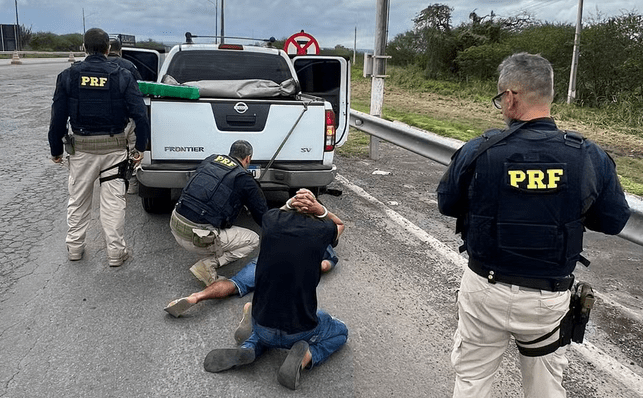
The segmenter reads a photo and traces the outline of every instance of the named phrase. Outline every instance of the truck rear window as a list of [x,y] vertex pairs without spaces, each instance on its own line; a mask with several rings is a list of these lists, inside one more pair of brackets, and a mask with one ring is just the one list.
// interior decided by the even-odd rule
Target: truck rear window
[[167,73],[180,83],[203,80],[237,80],[256,79],[269,80],[280,83],[292,77],[291,72],[285,59],[277,55],[249,52],[238,50],[222,50],[212,51],[204,50],[202,51],[184,51],[176,53],[171,60]]

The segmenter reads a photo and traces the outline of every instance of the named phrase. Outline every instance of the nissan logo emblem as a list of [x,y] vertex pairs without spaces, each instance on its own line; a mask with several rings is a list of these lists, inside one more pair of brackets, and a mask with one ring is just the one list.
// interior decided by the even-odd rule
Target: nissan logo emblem
[[245,113],[248,109],[248,107],[246,103],[242,102],[239,102],[234,105],[234,110],[240,114],[241,114]]

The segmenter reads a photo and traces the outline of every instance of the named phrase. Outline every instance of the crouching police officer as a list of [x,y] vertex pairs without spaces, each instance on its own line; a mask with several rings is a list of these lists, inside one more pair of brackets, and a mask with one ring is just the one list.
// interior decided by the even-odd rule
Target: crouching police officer
[[494,376],[512,335],[518,345],[525,397],[563,397],[567,395],[562,385],[563,371],[567,364],[565,356],[566,332],[561,333],[560,326],[569,310],[574,267],[578,261],[589,264],[581,255],[584,227],[608,234],[619,234],[631,214],[611,158],[595,144],[574,133],[559,130],[549,114],[553,97],[553,69],[547,60],[538,55],[519,53],[506,58],[499,67],[498,94],[492,101],[501,110],[508,127],[505,131],[492,130],[465,144],[454,156],[437,189],[439,209],[442,214],[458,218],[456,231],[461,233],[469,258],[469,265],[463,275],[458,296],[458,324],[451,358],[456,375],[453,397],[489,397]]
[[[124,131],[130,117],[134,120],[136,127],[136,146],[131,155],[134,162],[140,162],[147,144],[150,128],[143,99],[132,73],[105,58],[109,48],[109,36],[102,29],[94,28],[87,31],[84,37],[84,46],[89,55],[84,61],[76,63],[58,75],[53,100],[50,126],[48,135],[52,158],[55,163],[62,162],[64,139],[69,157],[69,197],[67,219],[69,228],[66,239],[69,260],[80,260],[84,254],[86,233],[91,217],[91,205],[95,180],[100,180],[100,220],[106,241],[109,266],[120,266],[129,256],[124,238],[126,175],[128,159],[127,141]],[[68,119],[73,135],[68,136]]]
[[202,162],[184,188],[171,217],[170,224],[171,230],[177,242],[187,250],[207,256],[193,265],[190,270],[194,276],[208,286],[217,280],[217,268],[235,260],[245,257],[259,247],[259,235],[252,230],[233,225],[242,207],[247,207],[257,225],[261,225],[263,216],[268,210],[267,202],[259,185],[247,170],[252,158],[253,149],[249,141],[237,140],[232,144],[228,155],[211,155]]

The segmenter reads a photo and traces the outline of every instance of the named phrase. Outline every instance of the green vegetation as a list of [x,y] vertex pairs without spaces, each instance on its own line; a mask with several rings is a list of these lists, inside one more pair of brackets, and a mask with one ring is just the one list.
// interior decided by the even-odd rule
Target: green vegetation
[[[473,9],[470,15],[470,21],[456,26],[451,26],[451,14],[454,8],[441,4],[433,4],[420,11],[414,20],[414,29],[398,35],[388,43],[387,50],[392,65],[413,66],[427,79],[469,82],[472,78],[485,81],[495,80],[497,67],[503,59],[514,53],[523,51],[541,54],[552,63],[557,78],[556,83],[557,101],[565,101],[568,89],[575,32],[575,26],[568,24],[553,24],[536,20],[527,14],[501,18],[494,14],[479,16]],[[581,34],[581,57],[578,66],[576,86],[576,101],[579,105],[592,107],[611,106],[626,120],[643,125],[643,16],[634,12],[623,12],[618,16],[607,18],[599,16],[585,21]]]
[[[480,135],[486,128],[503,126],[501,114],[491,106],[490,100],[496,93],[495,83],[491,80],[471,79],[467,81],[427,79],[416,65],[389,67],[385,87],[383,118],[390,120],[397,120],[434,133],[465,141]],[[583,107],[578,104],[569,104],[558,102],[552,107],[552,114],[561,128],[579,131],[587,138],[596,142],[609,152],[615,160],[622,185],[628,193],[643,196],[643,133],[636,120],[620,115],[620,106]],[[363,65],[356,64],[352,68],[351,108],[369,114],[371,80],[362,76]],[[370,136],[352,128],[348,142],[337,150],[341,155],[352,157],[368,157]]]
[[79,33],[59,35],[49,32],[39,32],[31,35],[30,40],[27,42],[23,43],[23,49],[34,51],[82,51],[82,47],[83,39],[81,34]]
[[[391,56],[385,86],[383,118],[400,121],[439,134],[466,141],[482,133],[486,128],[503,126],[500,114],[491,107],[490,100],[496,93],[497,66],[506,56],[523,51],[542,54],[554,66],[556,98],[551,113],[561,129],[575,130],[602,146],[615,160],[623,186],[630,194],[643,195],[643,40],[643,16],[634,12],[624,12],[619,16],[608,18],[598,16],[584,22],[581,34],[581,55],[577,73],[575,102],[566,104],[573,48],[575,27],[569,24],[553,24],[536,20],[528,15],[501,17],[493,14],[481,16],[472,11],[469,22],[451,26],[451,7],[441,4],[432,4],[417,13],[412,30],[398,35],[387,44],[387,55]],[[351,107],[368,114],[370,102],[370,79],[362,78],[361,55],[353,69]],[[355,152],[368,156],[368,149],[360,151],[365,142],[363,136],[355,134],[360,143]]]
[[[27,51],[60,52],[74,52],[83,51],[82,47],[83,43],[83,38],[82,34],[78,33],[59,35],[49,32],[42,32],[32,33],[30,29],[27,29],[21,26],[21,49]],[[163,43],[156,42],[151,39],[136,42],[136,47],[141,48],[152,49],[163,52],[165,51],[165,47]],[[27,57],[36,57],[39,55],[29,55]]]
[[337,149],[338,153],[344,156],[354,158],[366,158],[369,154],[369,150],[370,136],[367,134],[351,127],[349,133],[349,137],[346,143],[342,146]]

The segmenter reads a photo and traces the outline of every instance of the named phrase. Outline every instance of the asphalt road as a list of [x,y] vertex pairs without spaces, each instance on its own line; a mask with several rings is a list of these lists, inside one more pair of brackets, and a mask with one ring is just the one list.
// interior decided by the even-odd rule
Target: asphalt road
[[[302,375],[302,387],[294,393],[277,384],[276,373],[287,353],[275,349],[243,369],[214,374],[203,371],[202,360],[210,349],[234,346],[233,334],[248,296],[201,303],[176,320],[161,310],[171,300],[202,288],[187,270],[198,258],[177,246],[168,228],[169,216],[145,214],[137,196],[128,196],[126,239],[134,256],[119,268],[107,267],[105,246],[96,212],[90,226],[85,259],[69,263],[64,249],[67,169],[50,162],[46,137],[55,75],[69,64],[64,59],[55,62],[35,61],[14,66],[0,60],[0,347],[0,397],[283,397],[295,395],[303,397],[450,397],[454,379],[449,360],[455,324],[455,296],[464,259],[456,253],[459,240],[453,233],[453,221],[437,213],[435,187],[444,167],[384,143],[381,160],[337,158],[340,175],[331,187],[343,192],[340,196],[322,195],[320,199],[346,223],[347,229],[337,249],[340,261],[336,269],[323,277],[318,290],[320,306],[349,326],[349,343],[326,363]],[[574,344],[569,351],[570,365],[564,381],[569,397],[643,397],[641,260],[643,248],[617,237],[587,234],[585,254],[593,261],[589,270],[578,269],[577,277],[592,282],[600,296],[583,345]],[[521,397],[515,347],[511,347],[499,371],[493,396]],[[220,269],[223,275],[231,276],[243,265],[237,262]],[[247,216],[239,222],[256,229]],[[274,205],[286,197],[271,195]]]

